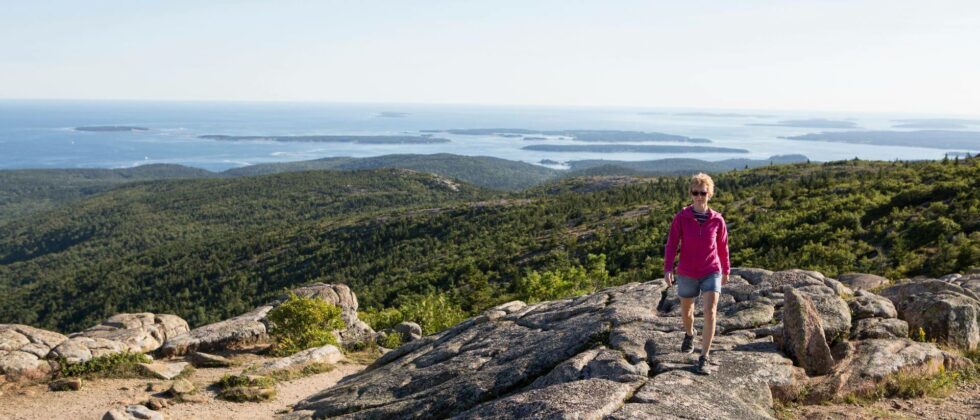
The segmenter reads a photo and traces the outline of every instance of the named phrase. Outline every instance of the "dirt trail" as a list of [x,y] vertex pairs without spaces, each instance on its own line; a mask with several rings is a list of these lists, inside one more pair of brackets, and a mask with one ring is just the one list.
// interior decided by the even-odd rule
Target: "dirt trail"
[[[101,379],[85,382],[80,391],[50,392],[44,384],[33,385],[16,389],[3,389],[0,398],[0,420],[64,419],[78,420],[99,419],[110,409],[128,404],[145,402],[156,392],[146,391],[148,383],[164,384],[170,381],[143,378],[139,379]],[[277,384],[277,398],[272,401],[257,403],[235,403],[215,399],[215,392],[206,388],[226,374],[241,373],[242,367],[230,368],[198,369],[189,379],[197,386],[198,392],[207,398],[207,402],[174,404],[160,411],[166,419],[197,419],[201,420],[216,419],[270,419],[300,400],[335,384],[344,377],[362,370],[364,365],[341,363],[332,371]]]

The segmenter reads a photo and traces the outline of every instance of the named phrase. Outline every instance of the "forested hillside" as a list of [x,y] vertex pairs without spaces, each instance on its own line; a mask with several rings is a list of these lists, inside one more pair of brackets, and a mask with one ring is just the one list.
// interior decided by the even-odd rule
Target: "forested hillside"
[[28,214],[52,209],[64,203],[100,193],[125,183],[148,180],[213,177],[217,174],[201,169],[169,164],[153,164],[123,169],[44,169],[0,170],[0,224]]
[[[386,170],[351,173],[323,171],[228,179],[150,182],[119,188],[69,207],[0,227],[0,305],[0,320],[75,331],[113,313],[132,311],[173,312],[195,325],[236,315],[271,297],[286,286],[316,281],[348,283],[364,306],[376,310],[386,306],[419,313],[467,314],[512,297],[531,299],[541,282],[579,290],[659,277],[666,232],[672,215],[687,203],[687,178],[574,178],[511,194],[493,194],[460,184],[455,190],[445,179],[404,171]],[[980,266],[980,164],[976,160],[903,163],[848,161],[820,164],[796,164],[735,171],[716,176],[718,194],[712,203],[729,221],[733,264],[774,269],[811,268],[832,276],[847,271],[878,273],[894,278],[923,274],[939,275]]]

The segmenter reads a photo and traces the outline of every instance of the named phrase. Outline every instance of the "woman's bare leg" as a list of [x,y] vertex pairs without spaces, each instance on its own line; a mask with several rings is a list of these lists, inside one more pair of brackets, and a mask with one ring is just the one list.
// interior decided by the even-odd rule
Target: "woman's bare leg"
[[681,305],[681,311],[683,327],[686,334],[692,336],[694,335],[694,298],[686,298],[680,297]]
[[703,314],[704,322],[702,340],[702,347],[701,356],[708,356],[715,331],[716,321],[716,313],[718,296],[718,292],[702,292],[703,306]]

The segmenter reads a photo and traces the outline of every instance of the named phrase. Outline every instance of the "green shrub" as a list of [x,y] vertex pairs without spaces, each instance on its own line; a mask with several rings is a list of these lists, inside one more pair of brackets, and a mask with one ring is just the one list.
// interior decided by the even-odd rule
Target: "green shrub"
[[275,380],[268,377],[241,374],[239,375],[226,375],[214,384],[218,391],[217,397],[224,400],[236,402],[254,402],[270,400],[276,396],[275,384]]
[[60,369],[60,375],[64,377],[97,377],[114,378],[141,377],[145,376],[139,366],[140,363],[149,363],[153,360],[141,353],[127,352],[115,353],[91,359],[85,362],[69,365],[64,358],[58,360]]
[[394,349],[401,346],[403,344],[402,341],[401,334],[396,332],[392,332],[387,334],[383,340],[379,343],[382,347],[390,349]]
[[379,331],[390,328],[406,320],[404,314],[396,308],[386,308],[380,311],[371,309],[362,312],[358,312],[359,319],[366,323],[376,331]]
[[611,284],[611,280],[606,268],[606,258],[604,254],[596,255],[588,254],[586,267],[578,265],[540,273],[535,271],[517,280],[515,287],[517,295],[528,303],[533,303],[550,300],[555,300],[592,293]]
[[411,300],[403,304],[399,308],[400,312],[403,313],[406,320],[411,320],[419,324],[422,329],[423,335],[429,335],[446,329],[457,324],[466,318],[466,314],[459,306],[452,303],[445,295],[439,294],[429,294],[417,299]]
[[345,328],[345,324],[341,316],[341,309],[318,298],[303,297],[292,294],[286,301],[269,312],[267,318],[271,322],[270,335],[275,341],[273,353],[280,356],[290,355],[299,351],[328,344],[339,345],[332,331]]

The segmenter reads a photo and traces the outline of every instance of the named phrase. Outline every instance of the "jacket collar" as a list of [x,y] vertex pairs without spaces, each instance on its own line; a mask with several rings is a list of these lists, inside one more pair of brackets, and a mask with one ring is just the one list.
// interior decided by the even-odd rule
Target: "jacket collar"
[[[694,219],[693,205],[685,207],[682,211],[682,214],[689,218]],[[709,207],[708,210],[708,220],[714,219],[718,216],[718,212],[715,211]]]

